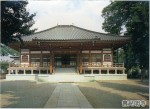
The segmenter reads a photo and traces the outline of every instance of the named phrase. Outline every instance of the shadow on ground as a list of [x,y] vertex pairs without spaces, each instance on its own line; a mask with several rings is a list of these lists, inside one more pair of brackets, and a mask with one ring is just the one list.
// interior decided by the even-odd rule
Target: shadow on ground
[[[81,91],[85,96],[94,108],[122,108],[122,100],[128,100],[132,98],[133,99],[139,98],[140,99],[142,97],[146,98],[143,100],[148,100],[147,104],[148,102],[149,104],[149,99],[148,101],[149,95],[149,87],[147,86],[143,86],[136,83],[130,85],[130,83],[125,84],[119,83],[119,81],[112,83],[114,82],[108,81],[96,81],[98,82],[82,83],[78,83],[78,87],[79,87]],[[148,103],[146,107],[147,109],[148,107]],[[133,98],[132,97],[133,95]]]
[[79,87],[81,91],[85,96],[94,108],[122,108],[122,100],[126,99],[125,98],[117,94],[113,94],[107,91],[104,91],[99,89],[88,87],[79,86]]
[[36,82],[30,81],[5,81],[1,82],[1,107],[4,108],[43,108],[45,104],[55,88],[56,84],[44,83],[37,84]]
[[[139,94],[142,94],[140,95],[147,93],[148,95],[149,91],[149,88],[148,87],[135,85],[125,84],[115,83],[101,82],[98,81],[99,84],[103,87],[107,87],[112,88],[116,90],[123,91],[131,92]],[[149,100],[149,96],[145,96],[147,100],[148,98]]]

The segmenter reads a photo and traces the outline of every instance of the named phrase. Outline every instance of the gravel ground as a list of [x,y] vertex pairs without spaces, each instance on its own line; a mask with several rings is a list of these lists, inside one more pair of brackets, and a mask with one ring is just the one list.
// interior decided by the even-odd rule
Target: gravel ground
[[126,80],[122,81],[118,80],[117,81],[113,80],[115,81],[100,81],[92,82],[82,83],[78,83],[78,86],[83,94],[84,94],[87,99],[91,104],[94,108],[122,108],[122,100],[145,100],[147,103],[146,108],[150,107],[149,106],[149,90],[148,81],[144,82],[140,82],[140,80]]
[[[122,106],[122,100],[126,100],[137,99],[146,100],[147,104],[147,108],[149,105],[149,88],[148,81],[140,82],[140,80],[126,80],[124,81],[102,81],[92,82],[80,83],[76,83],[82,92],[90,103],[94,108],[121,108]],[[57,84],[51,83],[38,83],[34,81],[8,81],[2,80],[1,82],[0,80],[1,88],[1,92],[0,97],[1,95],[0,107],[7,108],[43,108],[45,104],[51,95],[55,88]]]
[[56,86],[56,84],[44,83],[37,83],[33,81],[1,81],[1,96],[0,107],[7,108],[43,108],[45,104],[51,95]]

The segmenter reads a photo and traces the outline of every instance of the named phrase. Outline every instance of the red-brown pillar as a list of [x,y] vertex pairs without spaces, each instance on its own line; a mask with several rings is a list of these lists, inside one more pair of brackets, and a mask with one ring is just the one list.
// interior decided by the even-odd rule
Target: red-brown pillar
[[112,64],[112,68],[113,66],[113,60],[114,62],[113,55],[113,47],[111,50],[111,56],[112,60],[111,58]]
[[102,48],[101,55],[101,65],[103,68],[103,50]]
[[80,64],[79,62],[80,68],[80,74],[82,74],[82,51],[80,51]]
[[40,60],[40,66],[43,67],[43,53],[41,49]]
[[53,72],[53,54],[51,50],[50,52],[50,74],[54,73]]
[[29,67],[31,67],[31,52],[29,48]]
[[91,52],[91,48],[89,51],[89,67],[92,67],[92,63]]

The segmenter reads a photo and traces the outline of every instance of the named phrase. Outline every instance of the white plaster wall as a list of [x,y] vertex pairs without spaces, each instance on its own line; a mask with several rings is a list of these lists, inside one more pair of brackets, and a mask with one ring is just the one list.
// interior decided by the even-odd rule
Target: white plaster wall
[[33,80],[42,81],[57,82],[71,82],[69,81],[74,82],[86,82],[96,80],[127,80],[127,74],[92,74],[78,75],[74,76],[76,75],[68,75],[70,76],[66,75],[62,76],[63,75],[43,75],[29,74],[23,75],[25,74],[17,74],[19,75],[13,74],[7,74],[6,76],[6,80]]

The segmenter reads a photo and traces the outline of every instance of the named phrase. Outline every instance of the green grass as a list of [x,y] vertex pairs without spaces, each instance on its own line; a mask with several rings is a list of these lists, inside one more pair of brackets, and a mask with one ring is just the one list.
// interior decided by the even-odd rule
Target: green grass
[[[0,68],[5,72],[3,73],[7,73],[7,68],[9,67],[9,63],[7,62],[2,62],[4,61],[0,62]],[[1,74],[1,70],[0,72]]]

